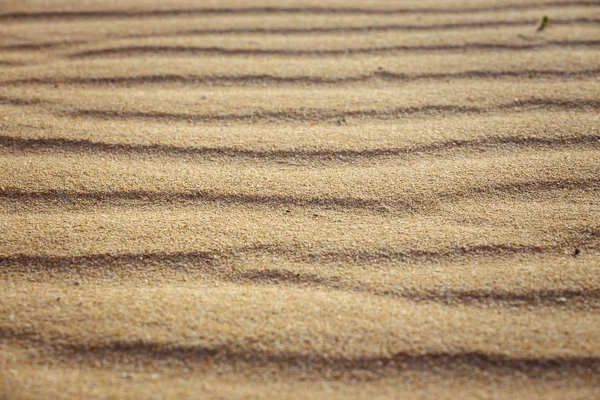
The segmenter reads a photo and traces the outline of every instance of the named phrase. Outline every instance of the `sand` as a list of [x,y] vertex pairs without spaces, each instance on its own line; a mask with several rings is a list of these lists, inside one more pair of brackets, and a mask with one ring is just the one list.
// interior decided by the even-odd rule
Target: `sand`
[[[469,1],[302,1],[206,1],[120,2],[56,0],[2,3],[0,12],[0,399],[162,398],[597,398],[600,392],[600,3],[589,1]],[[536,30],[544,14],[551,20],[543,31]]]

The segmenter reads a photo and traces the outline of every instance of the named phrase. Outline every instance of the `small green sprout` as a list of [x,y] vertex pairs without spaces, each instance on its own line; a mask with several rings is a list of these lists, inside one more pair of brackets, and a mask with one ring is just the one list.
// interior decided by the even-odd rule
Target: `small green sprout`
[[548,23],[549,22],[549,18],[546,16],[545,15],[542,19],[541,23],[538,28],[537,31],[540,31],[544,30]]

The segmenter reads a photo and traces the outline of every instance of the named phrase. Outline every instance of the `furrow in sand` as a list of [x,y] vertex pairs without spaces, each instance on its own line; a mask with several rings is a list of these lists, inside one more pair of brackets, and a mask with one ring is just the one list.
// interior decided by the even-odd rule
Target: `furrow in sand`
[[548,149],[562,149],[570,147],[600,147],[600,135],[585,135],[569,137],[508,136],[498,137],[489,136],[472,140],[454,139],[444,142],[437,142],[398,148],[379,148],[364,150],[354,150],[350,149],[340,150],[331,149],[317,150],[302,149],[290,150],[274,150],[240,149],[224,147],[182,147],[163,144],[146,144],[105,143],[88,140],[61,138],[28,138],[0,135],[0,151],[15,151],[31,153],[41,153],[52,152],[82,154],[107,154],[140,156],[149,155],[176,157],[211,157],[216,156],[238,160],[245,159],[252,160],[283,161],[292,159],[296,162],[301,160],[322,162],[329,161],[340,163],[369,159],[418,155],[422,157],[426,154],[442,154],[465,150],[473,151],[492,150],[498,148],[520,149],[525,148]]
[[229,48],[213,46],[202,47],[198,46],[128,46],[88,50],[72,53],[68,56],[73,59],[92,57],[113,56],[128,56],[166,53],[171,54],[253,56],[310,56],[314,57],[345,56],[371,54],[387,54],[413,52],[437,52],[466,51],[518,51],[542,49],[551,47],[572,48],[578,47],[591,48],[600,47],[600,40],[550,40],[539,43],[524,43],[520,44],[514,43],[477,43],[433,45],[402,45],[382,47],[354,48],[322,50],[282,49],[271,49]]
[[[465,17],[450,19],[447,23],[446,35],[441,36],[430,30],[422,29],[404,30],[405,34],[399,37],[397,29],[370,29],[374,21],[368,18],[353,18],[357,25],[353,31],[319,31],[319,29],[351,27],[352,18],[345,17],[348,23],[337,22],[331,26],[326,18],[302,24],[298,21],[285,23],[286,19],[281,17],[272,18],[259,27],[248,18],[239,18],[239,23],[225,20],[221,24],[209,18],[190,20],[179,26],[176,19],[160,22],[155,20],[140,24],[135,30],[126,28],[126,22],[113,23],[99,36],[82,22],[70,27],[73,31],[71,35],[56,31],[55,23],[47,23],[37,36],[27,29],[28,24],[10,25],[9,38],[0,49],[13,55],[35,51],[42,51],[37,59],[42,60],[44,55],[69,60],[72,54],[86,55],[88,51],[101,53],[124,50],[133,53],[145,52],[152,55],[156,52],[180,52],[183,57],[186,51],[196,51],[202,53],[222,51],[224,57],[244,56],[255,50],[258,55],[274,52],[275,57],[279,52],[286,59],[289,55],[313,53],[322,56],[357,53],[356,58],[368,58],[374,52],[383,52],[383,56],[409,52],[416,54],[449,53],[442,50],[479,49],[510,48],[523,46],[555,44],[561,48],[548,48],[555,51],[561,51],[572,42],[581,51],[586,41],[596,42],[598,36],[594,21],[583,23],[553,24],[552,32],[542,35],[536,35],[534,29],[536,22],[532,21],[530,28],[498,25],[494,29],[490,39],[482,41],[481,37],[490,31],[486,21],[470,19],[466,22],[482,24],[482,29],[473,26],[468,29],[449,29],[455,24],[461,24],[465,22]],[[299,31],[294,34],[249,33],[209,34],[212,30],[251,30],[256,29],[307,29],[304,35]],[[387,17],[381,19],[381,27],[409,27]],[[586,20],[588,15],[583,8],[566,21]],[[508,21],[520,21],[514,19],[509,16]],[[522,32],[515,36],[515,30]]]
[[244,14],[251,15],[274,14],[350,14],[379,15],[402,14],[431,14],[435,15],[477,13],[485,13],[514,10],[551,9],[559,9],[575,7],[587,7],[594,8],[600,6],[597,1],[576,0],[578,1],[561,1],[520,4],[493,5],[478,7],[455,7],[385,8],[386,9],[347,7],[273,7],[197,8],[152,10],[108,10],[86,11],[53,11],[0,13],[0,20],[5,21],[20,20],[24,19],[30,20],[64,19],[62,20],[83,19],[151,18],[162,17],[200,15],[240,15]]
[[[106,267],[119,269],[131,266],[143,267],[156,266],[173,269],[190,267],[205,268],[217,276],[227,274],[231,262],[259,256],[276,256],[297,262],[324,264],[328,263],[349,262],[353,265],[365,265],[395,261],[405,263],[435,263],[478,258],[501,258],[525,255],[562,254],[567,250],[577,248],[589,250],[598,250],[600,243],[600,231],[592,226],[578,231],[571,231],[568,237],[562,237],[556,244],[524,245],[500,244],[478,245],[468,245],[430,250],[395,251],[382,249],[368,251],[308,252],[303,248],[265,244],[212,251],[140,253],[122,254],[102,254],[75,256],[29,255],[21,254],[0,256],[0,264],[9,271],[68,270]],[[237,278],[255,280],[285,278],[285,274],[279,277],[276,271],[270,278],[267,271],[262,278],[257,274],[252,278],[253,272],[247,272]],[[297,274],[286,278],[292,281],[296,279],[296,283],[300,283],[310,274]]]
[[[513,114],[507,119],[503,113],[484,114],[467,118],[461,115],[426,118],[410,118],[395,121],[351,120],[346,124],[316,124],[312,125],[291,123],[271,124],[207,124],[202,126],[202,135],[198,135],[198,126],[185,121],[144,122],[86,119],[78,119],[75,126],[70,119],[48,114],[44,109],[28,111],[28,121],[21,121],[22,109],[18,106],[5,106],[3,110],[5,118],[0,124],[0,129],[6,132],[0,141],[0,153],[61,154],[70,156],[75,153],[93,155],[109,155],[141,159],[154,157],[177,158],[198,162],[208,160],[247,163],[284,163],[300,165],[310,165],[346,162],[345,153],[348,161],[370,163],[387,157],[410,160],[426,157],[446,158],[486,151],[496,153],[519,151],[520,146],[533,150],[564,147],[572,150],[594,148],[594,131],[589,129],[597,122],[597,112],[572,112],[537,110]],[[457,150],[446,149],[453,141],[457,143]],[[412,153],[417,148],[424,149],[423,153]],[[327,156],[337,156],[336,160]]]
[[[258,57],[250,64],[245,56],[213,56],[200,59],[184,55],[164,57],[150,55],[128,58],[82,59],[74,60],[59,58],[50,63],[43,62],[23,68],[7,68],[0,81],[2,85],[10,86],[8,82],[34,80],[66,82],[72,79],[74,83],[95,78],[115,78],[124,79],[138,76],[151,77],[167,76],[176,79],[208,79],[212,77],[229,80],[239,76],[243,77],[267,79],[292,78],[314,78],[325,83],[343,78],[359,78],[371,76],[373,82],[395,82],[391,80],[383,81],[387,75],[392,79],[425,75],[450,74],[449,79],[453,79],[452,74],[488,72],[492,74],[498,72],[557,71],[593,71],[600,62],[600,55],[591,48],[556,49],[549,48],[528,52],[521,52],[518,57],[507,57],[499,52],[488,52],[484,58],[473,52],[429,53],[414,53],[409,58],[398,54],[358,57],[344,57],[343,62],[323,63],[318,57]],[[568,78],[549,75],[547,82]],[[566,56],[571,62],[566,67],[563,60]],[[192,80],[179,83],[193,85]],[[440,79],[437,84],[443,85],[444,81]],[[230,83],[242,85],[241,81]],[[272,83],[265,81],[264,85]]]
[[[600,100],[586,99],[565,99],[531,98],[533,99],[520,100],[488,107],[457,105],[423,105],[411,107],[400,107],[388,109],[356,110],[340,110],[308,109],[281,111],[261,110],[253,113],[243,114],[195,114],[168,112],[127,111],[113,110],[91,109],[74,109],[58,112],[66,116],[73,117],[93,118],[107,120],[143,120],[160,121],[179,120],[195,122],[210,122],[215,123],[228,121],[233,122],[280,122],[284,121],[344,123],[344,118],[367,118],[387,120],[412,116],[428,116],[444,114],[450,115],[457,114],[474,115],[486,113],[503,112],[507,113],[521,112],[536,109],[584,111],[596,110],[600,109]],[[21,105],[28,105],[29,100],[7,99],[8,104]],[[32,104],[39,103],[39,100],[31,100]]]
[[42,43],[33,43],[13,44],[0,46],[0,52],[5,51],[15,52],[18,51],[36,51],[55,48],[60,47],[85,43],[85,41],[74,41],[69,40],[69,41],[52,42]]
[[[539,21],[535,19],[511,20],[468,21],[418,25],[405,23],[401,24],[396,23],[388,24],[328,26],[329,25],[306,27],[284,27],[278,26],[268,27],[237,27],[223,28],[185,29],[173,31],[138,33],[118,33],[109,34],[105,37],[94,37],[83,40],[67,40],[51,42],[42,42],[18,43],[1,46],[0,51],[23,51],[40,50],[71,46],[89,43],[97,43],[113,39],[137,39],[175,37],[211,36],[224,35],[272,35],[283,36],[306,35],[341,34],[383,32],[433,32],[478,29],[493,29],[509,27],[528,27],[535,26]],[[588,17],[575,17],[571,18],[553,18],[552,26],[571,26],[594,25],[600,24],[600,19]]]
[[96,119],[131,120],[203,122],[210,124],[222,122],[295,122],[327,121],[342,125],[346,117],[352,119],[396,119],[413,115],[427,117],[460,114],[529,111],[536,108],[550,110],[596,110],[600,103],[596,97],[598,85],[595,79],[581,80],[525,80],[516,83],[509,80],[479,80],[476,90],[470,80],[446,81],[424,81],[393,84],[362,83],[352,86],[323,86],[317,90],[299,85],[283,87],[246,87],[241,90],[235,87],[190,87],[185,90],[170,86],[140,86],[128,88],[66,86],[61,88],[42,86],[5,87],[2,94],[7,99],[44,102],[46,111],[62,116],[85,116]]
[[[108,282],[114,279],[136,281],[157,274],[167,281],[177,281],[190,279],[213,280],[240,284],[297,286],[377,296],[414,302],[437,303],[452,305],[470,305],[514,307],[533,306],[546,306],[585,310],[600,309],[600,290],[579,281],[580,276],[572,276],[573,281],[550,284],[544,280],[532,286],[507,288],[485,278],[465,287],[424,287],[391,279],[384,283],[374,283],[365,277],[356,279],[353,269],[377,271],[386,269],[392,261],[395,270],[426,269],[445,263],[464,263],[496,261],[501,260],[508,266],[511,262],[521,262],[528,257],[539,257],[543,263],[544,257],[578,258],[564,253],[576,247],[592,255],[600,249],[597,237],[566,245],[546,246],[514,246],[508,245],[463,247],[451,249],[441,249],[437,252],[387,253],[383,252],[312,255],[276,246],[264,246],[260,248],[242,248],[219,252],[132,254],[111,255],[103,254],[69,257],[41,256],[13,256],[0,258],[0,264],[6,273],[32,281],[57,282],[67,279]],[[266,257],[276,256],[279,264],[286,265],[292,260],[291,267],[260,267],[260,260]],[[455,275],[464,279],[464,270],[457,265]],[[318,264],[320,272],[301,272],[305,270],[312,271],[311,263]],[[523,273],[518,268],[512,272],[514,278]],[[397,279],[410,273],[399,273]],[[324,266],[330,267],[330,271],[323,271]],[[300,270],[293,268],[300,263]]]
[[425,80],[493,79],[546,79],[550,78],[565,79],[576,79],[597,78],[600,74],[600,69],[575,71],[543,70],[470,71],[439,73],[405,74],[383,71],[379,71],[363,75],[338,77],[302,76],[279,76],[266,74],[248,75],[176,75],[172,74],[158,75],[117,76],[99,77],[62,78],[28,78],[1,82],[7,86],[36,85],[56,85],[127,86],[153,84],[213,85],[218,86],[279,85],[283,84],[298,85],[341,85],[373,81],[400,82],[411,82]]
[[[520,289],[516,291],[497,289],[457,289],[447,288],[439,290],[421,290],[408,288],[370,285],[359,282],[345,282],[337,277],[325,277],[318,274],[297,272],[284,269],[250,269],[241,271],[218,268],[206,273],[211,277],[237,283],[259,284],[264,285],[298,285],[356,293],[370,294],[415,302],[428,302],[458,305],[511,306],[519,307],[524,306],[544,306],[563,307],[587,309],[600,309],[600,289],[576,288],[536,289]],[[506,257],[506,253],[497,253],[493,257]],[[79,269],[81,277],[87,275]],[[76,269],[71,269],[68,273],[72,273]],[[407,262],[421,262],[416,260]],[[439,258],[436,262],[443,261]],[[444,261],[453,261],[449,259]]]
[[[254,164],[221,163],[210,160],[181,164],[178,159],[132,158],[106,158],[101,155],[89,154],[82,159],[79,154],[5,154],[0,159],[2,184],[1,195],[3,205],[40,206],[45,204],[67,208],[88,206],[185,204],[256,206],[283,210],[287,207],[312,207],[353,211],[410,213],[436,209],[460,200],[526,198],[530,200],[552,198],[555,194],[578,190],[591,193],[598,188],[598,165],[591,162],[599,157],[597,149],[533,150],[528,148],[503,154],[472,154],[467,157],[449,157],[412,160],[391,159],[375,160],[365,165],[284,166],[278,163],[258,165]],[[491,171],[504,171],[500,174],[491,175]],[[431,178],[443,176],[443,182]]]
[[226,205],[255,205],[279,209],[287,207],[322,208],[331,208],[339,210],[362,210],[386,214],[392,211],[410,213],[432,210],[441,203],[457,201],[461,199],[480,198],[485,195],[490,196],[522,195],[527,194],[530,198],[546,196],[549,191],[583,189],[596,189],[600,184],[600,178],[575,179],[564,179],[540,180],[527,182],[499,183],[451,191],[433,192],[425,197],[419,194],[398,196],[392,199],[387,198],[382,200],[357,197],[317,197],[285,195],[258,195],[225,193],[203,190],[192,190],[181,192],[172,191],[164,192],[145,190],[100,191],[95,190],[81,191],[54,189],[43,191],[31,191],[9,188],[0,189],[0,204],[23,206],[47,205],[52,204],[69,208],[74,207],[107,206],[123,204],[132,205],[162,205],[166,204],[177,205],[212,203]]
[[[492,29],[500,27],[519,27],[534,26],[540,21],[534,20],[524,20],[518,21],[510,20],[497,21],[443,23],[432,25],[392,24],[330,27],[325,26],[305,28],[299,27],[248,28],[202,29],[192,29],[173,32],[124,35],[115,37],[124,38],[138,38],[184,36],[227,35],[256,34],[289,35],[319,34],[328,33],[354,33],[400,31],[429,31],[433,32],[449,30],[470,29]],[[570,25],[600,24],[600,19],[580,17],[582,18],[571,18],[553,19],[552,23],[557,26]]]
[[352,358],[331,357],[318,353],[304,353],[262,351],[251,348],[244,348],[237,343],[228,343],[217,345],[191,345],[155,342],[141,340],[129,341],[113,340],[102,345],[93,343],[79,342],[68,337],[58,338],[51,342],[37,339],[35,332],[22,332],[9,328],[0,328],[0,338],[24,345],[36,347],[44,346],[40,351],[63,359],[67,357],[78,362],[154,362],[158,361],[180,363],[193,368],[200,368],[227,365],[232,366],[236,370],[247,368],[285,368],[290,373],[311,373],[331,375],[356,380],[357,376],[352,373],[361,370],[370,372],[368,379],[399,375],[408,370],[448,372],[459,375],[476,371],[484,371],[498,375],[519,373],[532,377],[541,377],[551,375],[574,376],[583,375],[591,377],[600,373],[600,357],[589,356],[525,357],[470,351],[451,353],[425,352],[421,353],[399,352],[385,356],[368,356]]
[[0,106],[2,105],[19,106],[26,106],[39,105],[45,103],[46,103],[46,101],[39,99],[27,99],[12,97],[0,96]]

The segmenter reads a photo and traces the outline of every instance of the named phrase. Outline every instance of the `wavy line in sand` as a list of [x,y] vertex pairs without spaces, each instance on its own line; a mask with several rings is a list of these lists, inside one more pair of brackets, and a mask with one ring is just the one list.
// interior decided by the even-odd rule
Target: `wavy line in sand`
[[436,250],[416,250],[401,252],[388,250],[331,252],[306,254],[303,249],[269,245],[247,246],[217,251],[204,251],[169,253],[164,252],[125,254],[97,254],[78,256],[18,255],[0,257],[0,265],[7,274],[24,274],[32,277],[55,276],[63,274],[72,275],[109,277],[122,270],[147,272],[158,267],[163,273],[178,272],[192,276],[238,283],[299,285],[355,293],[362,293],[417,302],[428,302],[461,305],[487,305],[502,304],[506,306],[553,306],[580,307],[590,309],[599,307],[600,290],[581,288],[534,289],[513,291],[503,290],[473,289],[458,290],[450,288],[421,290],[404,288],[392,289],[351,281],[343,281],[337,277],[320,276],[312,273],[300,273],[284,269],[239,269],[236,263],[256,257],[273,256],[304,263],[343,263],[350,268],[357,265],[368,265],[376,267],[380,262],[423,263],[458,262],[471,259],[543,255],[550,254],[575,257],[583,251],[599,251],[600,231],[597,227],[587,227],[560,238],[559,243],[548,245],[517,245],[507,244],[485,245],[468,245]]
[[[86,256],[60,259],[56,257],[8,257],[0,258],[0,263],[5,269],[5,273],[27,275],[30,279],[36,277],[46,280],[47,274],[54,277],[64,275],[72,276],[109,278],[117,276],[122,277],[122,271],[128,271],[129,276],[136,276],[134,271],[146,273],[158,265],[163,275],[172,272],[181,272],[189,276],[235,283],[247,283],[263,285],[290,285],[371,295],[422,303],[440,303],[450,305],[498,305],[518,307],[527,306],[550,306],[579,307],[584,305],[584,309],[600,309],[600,289],[570,288],[520,290],[516,292],[505,290],[477,289],[454,290],[446,288],[442,290],[432,289],[424,290],[399,288],[394,290],[383,287],[373,287],[357,281],[344,282],[339,277],[328,277],[310,273],[300,273],[285,269],[255,269],[243,270],[233,267],[228,263],[218,262],[212,254],[208,253],[170,254],[136,254],[116,256]],[[550,247],[523,247],[499,246],[495,254],[465,253],[455,257],[445,255],[435,262],[452,261],[456,258],[502,257],[541,254],[561,254],[566,250],[560,246]],[[233,253],[228,256],[230,261],[244,259],[250,254]],[[413,259],[406,261],[408,257],[401,262],[433,262],[431,256],[425,260]],[[587,250],[599,250],[587,244]],[[302,258],[288,253],[287,257]],[[339,260],[344,259],[346,255],[339,255]],[[349,268],[356,264],[350,262]]]
[[[343,110],[312,109],[307,108],[277,111],[267,110],[258,110],[254,112],[245,114],[198,114],[146,111],[128,111],[93,109],[71,109],[54,112],[61,116],[104,119],[109,120],[113,119],[126,120],[137,119],[141,120],[162,121],[182,120],[188,122],[206,122],[210,123],[229,122],[279,122],[283,121],[298,122],[327,122],[339,124],[345,123],[345,118],[356,118],[360,119],[371,118],[385,120],[414,116],[437,116],[445,114],[481,114],[501,111],[514,112],[520,112],[543,108],[547,110],[591,111],[600,109],[600,100],[590,99],[564,99],[530,98],[487,107],[483,107],[459,105],[436,105],[426,104],[418,106],[398,107],[389,109]],[[43,104],[61,104],[50,100],[31,98],[27,99],[0,96],[0,105],[27,106]]]
[[532,50],[551,47],[582,47],[593,48],[600,47],[600,40],[550,40],[539,43],[480,43],[433,45],[402,45],[383,47],[355,48],[319,50],[289,49],[258,49],[228,48],[212,46],[203,47],[195,46],[127,46],[115,48],[103,48],[72,53],[68,57],[75,59],[103,56],[129,56],[145,54],[157,54],[161,53],[176,54],[205,55],[261,56],[302,56],[321,57],[366,54],[383,54],[413,52],[430,52],[471,51],[515,51]]
[[42,339],[33,329],[21,330],[10,327],[0,327],[0,338],[23,345],[45,348],[40,350],[81,362],[102,360],[157,361],[183,363],[190,367],[214,367],[214,365],[227,365],[246,370],[249,365],[255,368],[266,367],[285,368],[290,371],[318,373],[321,377],[325,371],[342,373],[363,370],[371,372],[379,377],[399,374],[407,370],[445,370],[457,373],[481,370],[499,374],[511,374],[518,373],[533,377],[548,377],[548,374],[597,376],[600,371],[600,357],[589,356],[523,357],[473,351],[452,353],[436,352],[422,353],[398,352],[389,356],[367,356],[352,358],[330,357],[315,352],[301,353],[281,351],[277,353],[253,348],[248,344],[234,342],[211,346],[199,345],[188,345],[137,340],[132,341],[112,340],[107,343],[82,342],[69,337],[58,337],[52,340]]
[[[458,290],[446,288],[442,290],[431,289],[427,290],[403,289],[392,290],[379,287],[374,287],[358,282],[344,282],[336,277],[323,277],[316,274],[295,272],[285,269],[239,270],[220,267],[211,271],[210,276],[223,280],[239,283],[247,283],[271,285],[298,285],[356,293],[362,293],[417,302],[424,302],[441,303],[457,305],[483,305],[502,304],[506,306],[527,306],[531,305],[556,306],[572,306],[586,303],[587,307],[597,308],[598,304],[591,304],[587,301],[600,300],[600,289],[567,288],[546,290],[547,289],[523,290],[516,292],[506,290],[472,289]],[[553,252],[560,253],[562,247],[523,247],[497,246],[494,250],[495,255],[488,253],[484,255],[475,247],[470,248],[467,253],[471,252],[468,257],[491,257],[495,256],[545,254]],[[452,260],[451,256],[443,260]]]
[[588,111],[600,109],[600,100],[533,99],[517,100],[512,102],[489,107],[454,105],[426,105],[406,107],[400,107],[379,110],[375,109],[367,110],[345,111],[318,109],[300,109],[280,111],[262,110],[246,114],[197,114],[162,112],[128,111],[88,109],[72,109],[61,114],[73,117],[95,118],[109,120],[113,119],[128,120],[133,119],[159,121],[182,120],[188,122],[208,122],[212,123],[227,122],[279,122],[283,121],[298,122],[327,122],[340,124],[345,122],[345,118],[359,118],[390,119],[414,116],[432,116],[444,114],[481,114],[500,111],[519,112],[542,108],[552,110],[584,110]]
[[104,192],[98,191],[75,192],[66,190],[28,191],[10,188],[0,189],[0,202],[11,205],[30,206],[49,204],[62,207],[107,206],[136,203],[138,206],[145,205],[176,204],[192,204],[211,203],[233,205],[255,205],[283,209],[287,207],[311,207],[342,210],[361,210],[380,213],[388,213],[392,211],[409,213],[428,210],[442,202],[450,202],[475,196],[490,195],[490,196],[507,195],[537,194],[544,196],[551,190],[597,189],[600,184],[600,178],[566,179],[496,184],[438,193],[431,193],[425,198],[419,195],[404,197],[385,201],[353,197],[296,197],[289,195],[260,195],[215,193],[211,191],[195,190],[179,192],[133,191]]
[[[512,20],[502,21],[496,21],[466,22],[429,25],[392,24],[380,25],[353,26],[296,28],[292,27],[282,28],[252,28],[194,29],[162,33],[158,32],[122,35],[111,35],[101,38],[85,40],[51,42],[47,43],[23,43],[0,46],[0,51],[32,51],[50,49],[83,44],[100,42],[109,39],[134,39],[189,36],[263,34],[270,35],[295,35],[349,33],[386,32],[395,31],[419,31],[430,32],[450,30],[477,29],[494,29],[500,27],[534,26],[539,22],[535,20],[526,20],[518,21]],[[600,18],[581,18],[552,19],[553,26],[591,25],[600,25]]]
[[140,156],[151,155],[177,157],[223,157],[239,159],[274,161],[303,160],[312,162],[319,161],[332,161],[338,163],[377,158],[396,157],[415,155],[447,153],[465,149],[474,151],[510,148],[531,148],[556,149],[577,146],[596,147],[600,146],[600,135],[585,135],[569,137],[533,137],[516,136],[494,137],[489,136],[477,139],[468,140],[454,139],[449,141],[424,144],[398,148],[382,148],[359,150],[336,150],[332,149],[322,150],[295,149],[289,150],[265,150],[239,149],[224,147],[182,147],[163,144],[148,144],[104,143],[80,139],[54,138],[26,138],[0,135],[0,151],[5,150],[28,152],[56,152],[80,154],[92,153],[99,154],[134,155]]
[[0,106],[2,105],[19,106],[28,106],[39,105],[39,104],[48,103],[44,100],[38,99],[25,99],[12,97],[8,97],[0,96]]
[[350,7],[273,7],[197,8],[153,10],[67,11],[16,12],[0,14],[0,21],[7,21],[24,19],[29,20],[60,19],[89,19],[112,18],[140,18],[203,15],[253,15],[276,14],[351,14],[362,15],[425,14],[450,14],[487,13],[516,10],[531,10],[580,7],[599,7],[600,2],[592,0],[573,0],[571,1],[561,1],[499,5],[492,6],[451,8],[447,7],[397,8],[382,9]]
[[[428,31],[433,32],[437,31],[471,29],[492,29],[500,27],[534,26],[539,22],[535,20],[512,21],[492,21],[470,22],[429,25],[418,25],[396,24],[357,26],[295,28],[236,28],[214,29],[196,29],[159,33],[147,33],[123,35],[111,35],[101,38],[85,40],[71,40],[42,43],[37,42],[21,43],[0,46],[0,51],[36,51],[92,43],[102,42],[108,39],[134,39],[189,36],[224,35],[268,34],[273,35],[295,35],[349,33],[385,32],[394,31]],[[600,19],[594,18],[582,18],[553,19],[552,26],[591,25],[600,25]],[[0,65],[14,65],[14,63],[7,64],[0,61]]]
[[[299,27],[255,28],[192,29],[173,32],[164,32],[146,33],[122,35],[110,35],[99,40],[111,39],[171,37],[186,36],[260,34],[283,35],[296,35],[342,33],[358,33],[400,31],[437,31],[471,29],[494,29],[500,27],[535,26],[540,21],[534,20],[497,20],[493,21],[476,21],[427,25],[393,24],[377,25],[347,26],[329,27],[325,26],[305,28]],[[5,50],[13,51],[18,50],[37,50],[89,43],[100,41],[97,39],[87,40],[68,41],[45,43],[29,43],[1,46],[0,51]],[[596,18],[581,17],[563,19],[557,18],[552,20],[552,26],[591,25],[600,24],[600,19]]]
[[[53,277],[62,276],[100,277],[104,279],[118,277],[122,278],[122,271],[128,271],[129,276],[135,276],[136,272],[148,273],[155,265],[160,265],[161,273],[166,274],[177,271],[191,277],[197,277],[235,283],[247,283],[263,285],[290,285],[371,295],[420,303],[434,303],[450,305],[488,306],[501,304],[505,307],[542,306],[577,308],[588,310],[600,308],[600,289],[572,288],[521,290],[515,292],[507,290],[477,289],[456,290],[452,289],[390,289],[383,287],[373,287],[357,281],[344,282],[339,277],[325,277],[309,273],[301,273],[283,269],[240,270],[224,264],[215,264],[212,259],[204,259],[202,255],[199,261],[191,257],[176,257],[172,258],[165,254],[158,257],[161,261],[147,259],[146,254],[128,256],[129,261],[123,265],[121,261],[113,263],[114,258],[75,257],[75,260],[58,261],[58,266],[56,258],[46,260],[42,257],[35,257],[35,261],[29,262],[33,257],[1,258],[0,263],[5,269],[5,273],[25,275],[32,279],[36,278],[47,280],[48,275]],[[558,246],[554,249],[548,248],[539,254],[561,254],[565,251]],[[529,253],[522,247],[512,256],[538,254],[534,251]],[[183,265],[171,264],[175,258],[182,260]],[[501,257],[507,257],[507,252],[501,252]],[[443,261],[454,261],[450,256]],[[470,257],[486,257],[478,254]],[[352,262],[348,267],[356,265]],[[88,260],[94,260],[89,265]],[[425,262],[417,260],[412,262]]]
[[[237,247],[219,251],[200,251],[168,253],[164,252],[120,254],[98,254],[74,256],[28,255],[21,254],[0,256],[0,263],[4,268],[21,271],[86,269],[100,266],[107,267],[121,268],[133,265],[143,267],[157,266],[174,269],[198,268],[204,271],[210,271],[217,275],[229,275],[227,268],[232,268],[230,262],[237,260],[246,260],[250,257],[275,256],[299,262],[310,263],[326,263],[349,262],[353,264],[370,264],[391,261],[405,262],[432,263],[473,258],[493,258],[526,255],[561,254],[576,247],[581,249],[598,250],[600,245],[600,227],[587,227],[569,233],[569,237],[560,237],[560,243],[549,245],[514,245],[510,244],[482,245],[467,245],[435,250],[414,250],[401,252],[388,250],[326,252],[322,253],[304,253],[302,249],[269,245],[260,245]],[[309,274],[290,276],[269,272],[261,276],[251,272],[230,271],[236,272],[234,279],[285,280],[295,283],[309,282],[314,278]],[[328,280],[313,281],[313,283],[324,283]]]
[[[472,29],[492,29],[500,27],[531,26],[535,26],[540,22],[536,20],[523,20],[519,21],[511,20],[497,20],[493,21],[483,21],[452,23],[429,25],[393,24],[379,25],[348,26],[328,27],[324,26],[318,27],[303,28],[297,27],[258,28],[193,29],[171,32],[114,36],[114,38],[140,38],[186,36],[257,34],[292,35],[298,35],[332,33],[357,33],[399,31],[422,31],[431,32],[447,30]],[[552,25],[563,26],[575,25],[600,24],[600,19],[592,18],[569,18],[565,19],[552,19]]]
[[0,46],[0,51],[37,51],[47,49],[55,48],[65,46],[82,44],[88,41],[59,41],[61,42],[37,43],[27,43],[15,44]]
[[296,76],[278,76],[266,74],[248,75],[180,75],[173,74],[74,78],[29,78],[0,82],[4,85],[59,85],[128,86],[150,84],[182,84],[226,86],[238,86],[276,84],[324,85],[358,83],[379,80],[394,82],[410,82],[424,80],[482,79],[511,79],[515,78],[528,79],[558,78],[562,79],[585,78],[598,78],[600,74],[600,69],[591,69],[578,71],[543,70],[505,71],[473,71],[441,73],[404,74],[385,71],[378,71],[362,75],[342,77]]

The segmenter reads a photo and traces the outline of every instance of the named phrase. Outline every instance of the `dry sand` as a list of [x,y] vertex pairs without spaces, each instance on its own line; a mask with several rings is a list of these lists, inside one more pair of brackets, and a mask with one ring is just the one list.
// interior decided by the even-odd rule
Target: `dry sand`
[[[374,1],[205,1],[53,1],[3,1],[0,13],[0,399],[77,398],[489,398],[600,398],[600,3],[593,1]],[[535,31],[544,14],[551,19],[545,31]]]

